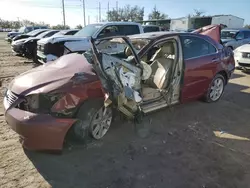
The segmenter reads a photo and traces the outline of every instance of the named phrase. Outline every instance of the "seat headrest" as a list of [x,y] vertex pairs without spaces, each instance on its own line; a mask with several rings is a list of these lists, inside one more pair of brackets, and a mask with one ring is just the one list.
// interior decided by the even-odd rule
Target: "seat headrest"
[[161,47],[161,50],[163,54],[165,54],[170,55],[171,53],[171,55],[174,54],[174,50],[175,52],[174,47],[174,46],[172,42],[170,43],[171,42],[164,44],[165,45]]

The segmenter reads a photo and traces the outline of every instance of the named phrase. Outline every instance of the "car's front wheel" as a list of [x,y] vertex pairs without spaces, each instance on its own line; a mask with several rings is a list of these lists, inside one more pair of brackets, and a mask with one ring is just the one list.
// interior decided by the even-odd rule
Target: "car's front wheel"
[[206,97],[205,95],[206,99],[205,97],[206,102],[214,102],[218,101],[221,97],[224,91],[225,83],[225,79],[221,74],[217,74],[212,81],[207,92]]
[[89,135],[93,137],[95,139],[101,139],[105,136],[109,129],[111,125],[113,117],[113,112],[111,107],[104,107],[104,105],[103,100],[94,100],[92,101],[88,101],[83,104],[80,108],[77,114],[77,117],[80,121],[73,126],[74,134],[78,140],[86,140],[89,136]]

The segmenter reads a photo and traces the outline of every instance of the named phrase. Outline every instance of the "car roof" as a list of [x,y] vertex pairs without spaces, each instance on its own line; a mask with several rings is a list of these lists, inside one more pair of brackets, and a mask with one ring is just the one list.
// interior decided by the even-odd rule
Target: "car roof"
[[153,25],[142,25],[142,27],[159,27],[161,26]]
[[133,38],[140,38],[151,39],[155,39],[159,37],[168,36],[179,35],[184,34],[188,34],[192,35],[192,33],[180,32],[172,31],[174,32],[170,31],[160,31],[156,32],[151,32],[139,34],[131,35],[128,37]]
[[226,28],[222,29],[222,31],[250,31],[250,29],[244,28]]
[[121,25],[142,25],[139,23],[134,22],[120,21],[116,21],[112,22],[102,22],[90,24],[88,25],[93,25],[97,24],[102,25],[114,25],[112,24]]

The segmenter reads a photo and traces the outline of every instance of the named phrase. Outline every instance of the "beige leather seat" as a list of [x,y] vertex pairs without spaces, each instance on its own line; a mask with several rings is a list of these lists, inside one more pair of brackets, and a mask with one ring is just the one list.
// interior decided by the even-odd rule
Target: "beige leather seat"
[[149,86],[155,88],[162,89],[166,88],[169,82],[170,78],[171,70],[170,70],[173,64],[174,64],[174,60],[173,58],[175,54],[174,46],[172,42],[170,44],[170,42],[163,45],[155,54],[152,58],[153,62],[151,65],[152,71],[152,73],[150,77],[146,82]]

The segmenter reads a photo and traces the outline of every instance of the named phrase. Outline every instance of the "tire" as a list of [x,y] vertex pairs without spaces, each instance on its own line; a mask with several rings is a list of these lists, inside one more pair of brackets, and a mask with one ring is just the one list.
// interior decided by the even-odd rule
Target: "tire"
[[[225,86],[226,81],[225,80],[224,76],[220,74],[217,74],[213,79],[205,96],[205,101],[209,103],[216,102],[220,99],[223,94]],[[213,92],[214,94],[211,93]]]
[[105,108],[104,105],[103,99],[99,100],[94,100],[86,101],[79,109],[76,116],[79,120],[79,121],[75,123],[73,127],[73,131],[74,135],[77,140],[85,141],[91,138],[91,137],[97,140],[101,139],[105,136],[109,129],[113,119],[113,112],[111,107]]

